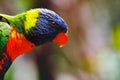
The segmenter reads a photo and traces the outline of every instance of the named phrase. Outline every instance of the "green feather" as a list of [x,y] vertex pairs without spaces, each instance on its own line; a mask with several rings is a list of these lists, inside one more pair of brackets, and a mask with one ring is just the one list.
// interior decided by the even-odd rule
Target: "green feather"
[[26,13],[21,13],[23,14],[19,14],[13,17],[12,21],[13,25],[15,25],[16,28],[18,32],[22,33],[26,32],[24,30],[24,23],[26,19],[25,17]]
[[26,12],[20,14],[18,14],[14,16],[4,15],[6,14],[0,14],[0,16],[4,17],[4,18],[0,21],[5,22],[7,21],[3,20],[5,18],[9,21],[10,25],[12,25],[12,27],[15,27],[18,32],[23,33],[24,33],[24,23],[26,19],[25,14],[26,16]]
[[10,31],[11,33],[10,27],[7,23],[3,22],[0,22],[0,57],[1,57],[6,48],[7,40],[8,42],[8,38],[10,35]]
[[[0,14],[0,16],[2,16],[8,20],[10,24],[11,25],[13,26],[11,27],[15,27],[17,31],[17,32],[22,33],[26,35],[28,34],[28,33],[31,29],[31,28],[35,27],[35,26],[37,22],[37,20],[40,15],[39,9],[32,9],[26,12],[24,12],[20,14],[14,15],[16,16],[11,16],[3,14]],[[1,21],[5,22],[7,21],[3,20]]]

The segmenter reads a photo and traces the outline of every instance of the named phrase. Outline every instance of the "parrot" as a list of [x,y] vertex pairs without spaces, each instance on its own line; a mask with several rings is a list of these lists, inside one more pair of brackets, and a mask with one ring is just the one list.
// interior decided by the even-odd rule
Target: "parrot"
[[32,50],[34,47],[42,45],[46,43],[51,42],[55,43],[61,46],[61,47],[65,45],[67,43],[68,39],[68,26],[64,19],[57,14],[57,13],[52,10],[44,8],[34,8],[36,9],[31,9],[25,12],[18,14],[14,15],[0,14],[0,80],[4,80],[5,73],[6,73],[10,66],[17,57]]

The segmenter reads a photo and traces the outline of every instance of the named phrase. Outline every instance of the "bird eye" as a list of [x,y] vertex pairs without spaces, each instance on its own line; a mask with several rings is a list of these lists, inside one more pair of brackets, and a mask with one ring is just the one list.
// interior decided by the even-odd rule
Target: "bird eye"
[[56,22],[52,21],[51,24],[52,27],[55,27],[56,26]]

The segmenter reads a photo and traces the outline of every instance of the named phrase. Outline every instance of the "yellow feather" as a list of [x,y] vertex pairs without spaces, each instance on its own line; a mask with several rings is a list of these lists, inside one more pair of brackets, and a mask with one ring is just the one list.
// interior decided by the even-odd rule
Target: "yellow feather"
[[26,16],[26,20],[24,24],[25,26],[25,31],[27,32],[33,27],[35,27],[36,23],[40,13],[39,10],[40,9],[32,9],[32,10],[25,12],[27,13]]
[[11,34],[12,37],[15,38],[16,38],[16,31],[13,31]]

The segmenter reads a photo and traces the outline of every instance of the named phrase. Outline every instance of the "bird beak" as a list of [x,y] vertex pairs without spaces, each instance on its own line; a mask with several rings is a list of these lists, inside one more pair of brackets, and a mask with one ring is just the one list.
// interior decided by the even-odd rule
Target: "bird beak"
[[60,44],[60,47],[62,47],[67,43],[68,39],[68,35],[65,33],[62,32],[58,34],[52,41],[52,42]]

